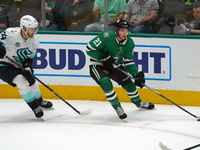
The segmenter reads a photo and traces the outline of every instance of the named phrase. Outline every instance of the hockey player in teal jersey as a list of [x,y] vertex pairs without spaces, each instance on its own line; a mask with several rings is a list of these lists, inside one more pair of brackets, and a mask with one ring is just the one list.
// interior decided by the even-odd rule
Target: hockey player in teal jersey
[[[135,45],[132,39],[128,36],[130,28],[129,23],[125,20],[118,20],[116,23],[116,32],[111,31],[107,31],[103,32],[98,36],[97,36],[90,41],[87,46],[87,53],[90,57],[90,74],[93,79],[100,85],[106,97],[113,107],[118,115],[120,119],[125,119],[127,116],[123,109],[115,92],[112,84],[111,79],[115,81],[125,89],[132,102],[139,108],[148,109],[153,109],[155,105],[149,102],[145,102],[141,100],[136,87],[137,85],[142,89],[145,83],[144,73],[141,70],[138,74],[138,70],[135,64],[133,58],[133,50]],[[132,81],[130,77],[120,71],[115,67],[117,67],[126,71],[134,77],[135,82]],[[122,61],[124,61],[124,65],[122,65]]]
[[[0,79],[14,87],[17,86],[20,94],[25,101],[28,105],[33,111],[36,117],[39,118],[43,116],[43,112],[40,107],[48,108],[52,108],[52,102],[42,99],[41,91],[40,93],[39,87],[33,75],[33,71],[32,66],[33,58],[39,45],[39,41],[35,33],[37,32],[38,24],[35,18],[29,15],[24,15],[20,20],[20,27],[12,28],[8,28],[0,34]],[[5,55],[12,59],[15,63],[9,60]],[[19,65],[25,68],[24,70],[20,69]]]

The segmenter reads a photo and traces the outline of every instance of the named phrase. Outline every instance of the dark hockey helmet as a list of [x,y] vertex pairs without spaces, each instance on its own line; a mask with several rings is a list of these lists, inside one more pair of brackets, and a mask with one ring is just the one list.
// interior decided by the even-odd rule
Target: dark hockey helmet
[[120,20],[117,20],[116,24],[115,22],[116,30],[117,31],[119,31],[119,29],[124,28],[124,29],[128,29],[130,32],[130,26],[128,22],[129,21],[118,19]]

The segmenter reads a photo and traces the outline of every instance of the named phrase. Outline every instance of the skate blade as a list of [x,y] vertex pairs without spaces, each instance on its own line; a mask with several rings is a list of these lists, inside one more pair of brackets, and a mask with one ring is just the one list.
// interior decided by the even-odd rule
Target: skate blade
[[128,121],[126,117],[125,119],[120,119],[124,122],[127,123]]
[[38,122],[42,122],[46,120],[43,118],[43,116],[39,118],[36,118],[37,123]]
[[54,110],[54,107],[49,108],[39,107],[44,111]]

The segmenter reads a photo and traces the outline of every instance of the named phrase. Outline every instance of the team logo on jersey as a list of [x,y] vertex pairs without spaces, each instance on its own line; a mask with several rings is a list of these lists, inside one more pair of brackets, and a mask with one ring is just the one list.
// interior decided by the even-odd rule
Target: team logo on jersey
[[20,43],[18,42],[14,44],[16,45],[14,46],[19,47],[20,45]]
[[106,38],[107,38],[111,35],[107,32],[106,32],[102,35]]
[[32,54],[32,52],[27,48],[23,48],[25,49],[19,49],[17,52],[18,57],[14,56],[13,56],[17,62],[22,62],[29,57],[27,56]]

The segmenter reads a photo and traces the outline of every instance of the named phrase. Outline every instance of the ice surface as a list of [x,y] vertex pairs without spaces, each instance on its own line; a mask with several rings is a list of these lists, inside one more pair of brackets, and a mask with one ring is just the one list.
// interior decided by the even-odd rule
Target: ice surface
[[[68,100],[68,102],[80,111],[84,111],[88,109],[92,109],[92,113],[85,116],[81,116],[66,104],[60,100],[51,100],[54,105],[54,110],[44,110],[44,120],[35,118],[33,113],[25,102],[21,99],[0,99],[0,107],[1,111],[0,116],[0,149],[5,150],[84,150],[161,150],[158,143],[161,142],[173,150],[180,150],[200,143],[200,121],[185,112],[174,105],[156,105],[156,109],[150,111],[138,109],[131,103],[122,103],[122,106],[128,116],[128,122],[121,121],[112,107],[109,102],[83,101],[76,101]],[[200,115],[200,107],[182,106],[187,110],[196,115]],[[200,150],[200,146],[194,150]]]

